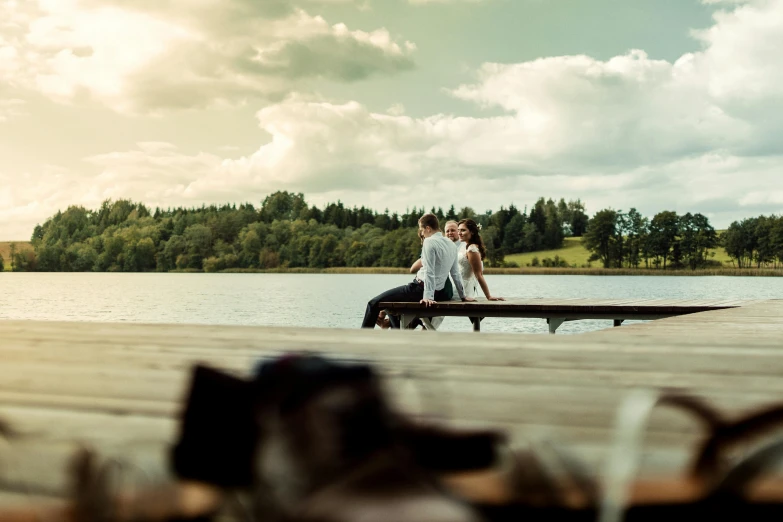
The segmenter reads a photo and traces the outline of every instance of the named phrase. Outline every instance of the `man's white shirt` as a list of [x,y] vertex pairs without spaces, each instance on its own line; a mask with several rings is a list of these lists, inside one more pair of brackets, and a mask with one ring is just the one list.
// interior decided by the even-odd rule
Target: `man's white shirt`
[[424,282],[424,299],[433,300],[435,291],[443,289],[450,273],[460,299],[465,297],[462,279],[457,262],[458,244],[444,237],[439,231],[423,241],[422,256],[423,267],[417,272],[417,278]]

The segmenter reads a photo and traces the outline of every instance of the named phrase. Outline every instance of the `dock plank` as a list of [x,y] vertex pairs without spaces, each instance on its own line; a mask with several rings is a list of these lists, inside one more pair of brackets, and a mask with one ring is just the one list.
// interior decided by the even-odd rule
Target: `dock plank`
[[[176,434],[176,424],[191,365],[200,361],[247,376],[258,359],[304,349],[343,359],[372,361],[382,371],[395,404],[410,414],[467,426],[491,426],[506,429],[518,445],[530,438],[545,438],[563,443],[597,470],[608,449],[615,413],[626,392],[638,387],[676,387],[708,399],[726,412],[735,414],[783,400],[783,301],[730,301],[656,300],[654,306],[674,310],[695,304],[721,307],[733,303],[738,307],[715,309],[573,336],[550,335],[437,333],[189,325],[163,325],[12,321],[0,321],[0,417],[9,421],[23,434],[23,442],[13,443],[12,457],[0,447],[0,464],[10,458],[19,466],[0,466],[0,506],[20,501],[19,492],[56,496],[64,493],[63,476],[51,469],[60,469],[75,446],[86,441],[107,454],[129,459],[153,476],[166,474],[166,450]],[[702,435],[693,420],[679,412],[660,410],[652,415],[644,452],[642,474],[675,469],[687,462],[690,448]],[[620,300],[520,300],[531,307],[566,307],[577,310],[609,306],[632,309],[639,303]]]

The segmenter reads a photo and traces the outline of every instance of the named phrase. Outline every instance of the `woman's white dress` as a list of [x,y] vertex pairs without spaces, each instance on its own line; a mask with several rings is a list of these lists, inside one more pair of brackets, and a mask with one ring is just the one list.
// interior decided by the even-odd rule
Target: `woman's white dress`
[[[466,244],[463,242],[460,246],[458,253],[458,263],[465,293],[467,297],[477,297],[481,290],[469,261],[467,257],[467,252],[472,252],[479,253],[478,245],[472,244],[466,248]],[[483,260],[482,262],[482,271],[483,269]]]

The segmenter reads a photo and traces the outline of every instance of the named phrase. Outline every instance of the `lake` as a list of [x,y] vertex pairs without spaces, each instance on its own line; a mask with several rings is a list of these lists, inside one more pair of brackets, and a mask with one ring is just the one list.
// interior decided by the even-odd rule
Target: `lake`
[[[289,274],[73,273],[7,273],[0,274],[0,319],[10,319],[247,325],[343,328],[356,328],[361,322],[367,300],[384,290],[408,282],[412,276],[372,274]],[[783,296],[783,278],[706,276],[700,277],[667,276],[491,275],[486,278],[494,295],[523,298],[550,298],[729,299],[771,299]],[[545,320],[489,318],[482,321],[482,332],[504,332],[548,333]],[[558,330],[558,334],[577,333],[611,327],[611,321],[585,321],[566,322]],[[440,329],[446,331],[471,331],[471,326],[467,318],[446,318]]]

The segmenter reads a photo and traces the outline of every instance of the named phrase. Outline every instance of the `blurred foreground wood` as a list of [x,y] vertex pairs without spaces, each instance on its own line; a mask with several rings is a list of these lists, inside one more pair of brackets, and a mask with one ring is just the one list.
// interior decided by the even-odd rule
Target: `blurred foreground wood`
[[[69,456],[82,442],[123,463],[133,486],[140,488],[168,479],[167,450],[176,435],[176,422],[191,365],[198,360],[245,375],[261,357],[302,350],[320,352],[336,358],[370,360],[387,375],[389,391],[404,411],[462,426],[493,426],[507,429],[515,443],[523,447],[526,440],[548,439],[565,447],[599,473],[607,450],[617,408],[628,390],[639,387],[676,387],[706,398],[723,411],[735,414],[783,400],[783,301],[775,300],[729,309],[710,311],[617,328],[574,336],[369,331],[216,326],[0,321],[0,414],[21,436],[8,444],[0,443],[0,507],[50,503],[65,495],[64,469]],[[640,473],[641,478],[678,477],[691,457],[694,445],[702,435],[698,423],[683,413],[660,408],[651,418]]]

